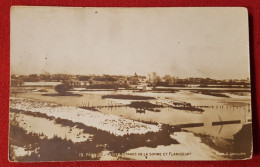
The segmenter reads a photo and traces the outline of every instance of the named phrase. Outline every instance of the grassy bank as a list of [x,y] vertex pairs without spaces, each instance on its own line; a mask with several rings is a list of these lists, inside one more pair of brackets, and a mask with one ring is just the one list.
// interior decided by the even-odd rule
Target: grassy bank
[[86,89],[112,89],[116,90],[120,88],[124,88],[126,89],[130,87],[126,84],[112,83],[103,83],[101,84],[94,84],[86,86]]
[[195,91],[191,91],[194,93],[199,93],[205,95],[213,96],[218,97],[222,97],[229,98],[229,96],[224,94],[221,92],[214,91],[208,90],[199,90]]
[[116,99],[131,100],[146,100],[157,99],[154,97],[145,96],[129,95],[117,94],[115,95],[103,95],[102,98],[107,98]]
[[68,92],[64,93],[60,93],[46,94],[42,94],[42,96],[53,96],[51,97],[60,96],[75,96],[79,97],[84,95],[80,94],[76,94]]
[[132,101],[130,105],[129,103],[129,107],[136,108],[153,109],[151,108],[161,108],[164,106],[162,105],[152,104],[152,103],[144,101],[134,101],[133,103]]
[[203,109],[192,106],[171,106],[171,108],[175,109],[188,111],[195,112],[201,112],[199,113],[206,111]]

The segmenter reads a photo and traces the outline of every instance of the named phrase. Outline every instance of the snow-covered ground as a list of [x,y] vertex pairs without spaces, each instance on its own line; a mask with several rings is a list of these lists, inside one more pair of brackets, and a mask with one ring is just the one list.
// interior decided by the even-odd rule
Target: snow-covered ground
[[34,150],[30,150],[26,148],[17,146],[12,146],[9,148],[13,150],[13,154],[14,154],[12,158],[18,157],[22,157],[31,155],[33,152],[37,152],[37,148]]
[[49,139],[53,138],[55,136],[59,137],[59,138],[71,140],[73,142],[82,142],[87,140],[93,136],[93,135],[86,133],[83,132],[83,130],[75,127],[63,126],[59,124],[56,124],[54,120],[49,120],[45,118],[31,116],[29,115],[17,113],[18,114],[10,113],[10,120],[15,119],[19,126],[23,128],[27,133],[31,133],[41,135],[39,136],[43,138],[46,137]]
[[10,97],[10,108],[15,109],[34,112],[43,113],[49,116],[53,116],[55,118],[59,118],[68,120],[79,123],[82,123],[87,126],[94,127],[98,129],[106,131],[110,133],[118,136],[122,136],[128,134],[144,134],[148,132],[156,132],[160,130],[160,124],[159,126],[147,124],[141,122],[135,121],[128,119],[122,118],[118,116],[91,111],[84,109],[74,107],[64,106],[59,105],[54,103],[46,102],[23,98],[18,98]]
[[161,145],[157,146],[156,148],[144,147],[135,148],[127,151],[128,152],[123,153],[120,155],[113,155],[113,153],[108,151],[103,151],[101,155],[102,155],[100,160],[116,160],[121,159],[144,160],[213,160],[215,159],[220,160],[224,160],[225,158],[220,155],[220,153],[214,150],[202,142],[200,138],[195,136],[193,133],[185,132],[176,132],[170,136],[181,144],[172,144],[167,146]]
[[27,86],[55,86],[59,84],[61,84],[61,82],[44,82],[40,81],[42,82],[24,82],[24,85]]

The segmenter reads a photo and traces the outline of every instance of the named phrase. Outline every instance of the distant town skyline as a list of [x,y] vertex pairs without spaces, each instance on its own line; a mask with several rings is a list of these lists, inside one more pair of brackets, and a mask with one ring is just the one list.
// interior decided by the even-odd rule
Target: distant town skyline
[[[46,72],[44,73],[39,73],[23,74],[19,74],[11,73],[11,76],[17,76],[15,77],[23,76],[38,75],[36,76],[45,75],[63,75],[80,76],[107,76],[125,76],[123,77],[130,76],[135,76],[135,74],[124,75],[114,74],[79,74],[63,73],[50,73]],[[161,79],[165,77],[165,76],[169,76],[173,78],[180,79],[199,78],[206,79],[208,78],[214,80],[249,80],[250,82],[250,77],[244,78],[236,78],[230,79],[232,78],[218,79],[210,77],[184,77],[176,76],[168,74],[164,75],[158,75],[156,72],[156,76],[159,76]],[[153,77],[153,73],[149,73],[146,75],[138,75],[138,73],[136,73],[137,75],[142,77],[144,76],[148,79],[149,75],[152,80]]]
[[219,79],[243,79],[250,78],[249,55],[248,30],[247,14],[246,10],[237,10],[237,8],[123,8],[80,8],[40,7],[35,8],[29,7],[15,7],[11,13],[11,74],[39,74],[47,72],[52,74],[57,73],[63,73],[83,75],[88,75],[93,74],[100,75],[104,74],[113,75],[132,75],[136,72],[139,75],[146,75],[155,71],[159,76],[169,75],[182,78],[197,77]]

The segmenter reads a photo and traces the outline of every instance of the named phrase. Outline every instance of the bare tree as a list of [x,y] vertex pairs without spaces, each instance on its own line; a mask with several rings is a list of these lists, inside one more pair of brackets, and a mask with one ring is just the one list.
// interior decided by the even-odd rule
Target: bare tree
[[154,88],[157,84],[157,83],[162,81],[160,76],[157,75],[156,72],[154,72],[152,73],[153,77],[153,86]]
[[55,86],[55,91],[59,93],[60,94],[66,94],[66,93],[71,87],[68,85],[64,84],[60,84]]
[[169,84],[172,83],[172,77],[169,75],[165,75],[163,79],[164,79],[165,82]]
[[91,86],[94,82],[94,81],[92,78],[88,80],[88,81]]

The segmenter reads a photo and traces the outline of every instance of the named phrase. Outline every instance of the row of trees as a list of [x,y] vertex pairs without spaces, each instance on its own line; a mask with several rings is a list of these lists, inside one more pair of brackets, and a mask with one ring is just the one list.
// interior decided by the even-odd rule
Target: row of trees
[[88,75],[81,75],[59,74],[44,74],[36,75],[38,74],[24,75],[18,75],[20,76],[12,75],[11,77],[12,81],[11,86],[22,86],[23,82],[27,82],[50,81],[57,81],[61,82],[72,81],[77,81],[81,84],[85,84],[85,86],[89,85],[100,84],[106,84],[117,83],[127,85],[127,84],[132,85],[137,85],[143,83],[145,80],[148,85],[153,86],[170,86],[183,85],[183,86],[191,84],[206,85],[234,85],[249,86],[250,84],[249,79],[245,80],[218,80],[207,78],[190,78],[180,79],[177,77],[173,77],[169,75],[162,76],[157,75],[156,71],[148,74],[148,78],[144,76],[139,76],[135,73],[134,75],[130,76],[122,76],[104,75],[100,76]]
[[233,86],[246,87],[250,87],[250,82],[248,78],[244,80],[233,79],[225,80],[219,80],[208,78],[190,78],[180,79],[177,77],[173,77],[169,75],[165,75],[164,77],[161,77],[154,72],[152,74],[148,74],[148,78],[147,82],[154,86],[181,86],[179,85],[183,86],[191,84],[201,85],[199,86],[205,87],[209,85],[221,86]]

